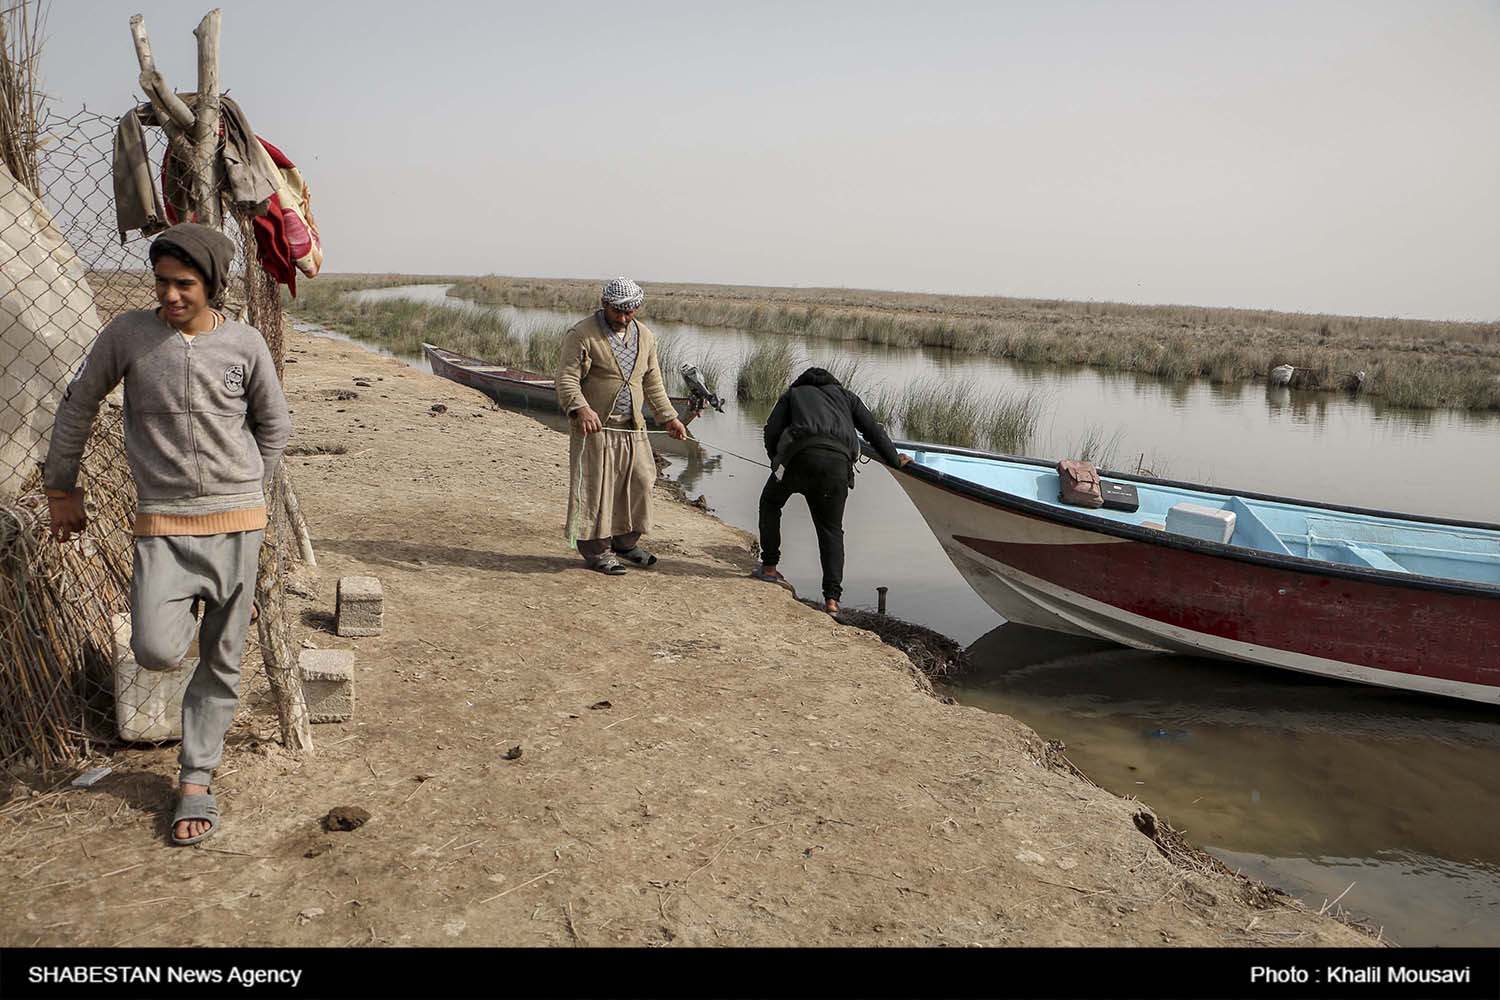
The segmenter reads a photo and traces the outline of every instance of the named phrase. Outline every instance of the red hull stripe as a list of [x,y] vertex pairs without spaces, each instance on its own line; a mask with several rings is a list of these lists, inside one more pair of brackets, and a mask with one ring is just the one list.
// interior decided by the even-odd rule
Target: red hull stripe
[[1008,543],[956,535],[955,540],[997,562],[1067,590],[1145,618],[1216,637],[1388,671],[1500,687],[1500,599],[1392,586],[1266,566],[1133,541],[1084,544]]

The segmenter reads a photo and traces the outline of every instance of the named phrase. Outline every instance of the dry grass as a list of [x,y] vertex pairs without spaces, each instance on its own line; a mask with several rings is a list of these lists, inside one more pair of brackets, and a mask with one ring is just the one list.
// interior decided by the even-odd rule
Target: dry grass
[[971,382],[934,378],[924,378],[908,386],[903,393],[896,410],[904,437],[917,441],[971,447],[976,444],[985,413],[985,401],[982,391]]
[[706,388],[715,395],[719,395],[721,385],[725,384],[728,374],[728,364],[723,358],[714,354],[703,354],[696,363],[700,375]]
[[531,371],[549,374],[555,373],[560,366],[562,341],[567,332],[565,328],[559,326],[534,329],[527,334],[524,351],[524,367]]
[[419,302],[401,298],[362,302],[347,293],[368,288],[403,284],[399,278],[382,279],[383,284],[369,284],[360,279],[320,279],[305,283],[297,299],[289,304],[293,315],[407,357],[421,357],[424,342],[499,364],[525,366],[528,347],[504,318],[487,310]]
[[131,564],[130,524],[135,502],[134,488],[123,460],[122,414],[111,407],[104,408],[86,447],[80,480],[86,491],[90,523],[87,534],[65,545],[46,540],[48,505],[35,472],[13,504],[0,508],[0,768],[35,768],[44,774],[86,756],[97,742],[110,742],[112,735],[102,723],[110,682],[112,615],[126,607]]
[[915,441],[966,447],[986,446],[995,451],[1013,454],[1024,454],[1033,444],[1043,411],[1042,398],[1033,392],[985,391],[970,382],[938,378],[918,380],[898,393],[880,394],[873,413],[881,423],[899,422],[902,437]]
[[[1446,322],[1179,306],[939,295],[838,289],[795,289],[721,285],[651,284],[644,311],[652,318],[768,333],[802,335],[911,347],[940,347],[1032,364],[1075,365],[1139,372],[1171,380],[1206,378],[1221,385],[1264,376],[1275,366],[1286,362],[1319,374],[1313,385],[1335,388],[1343,376],[1363,370],[1370,375],[1364,390],[1398,406],[1500,409],[1500,322]],[[491,276],[459,282],[451,293],[477,301],[568,310],[592,308],[598,297],[597,282],[566,279],[524,279]]]
[[38,120],[41,116],[44,96],[38,89],[36,73],[44,36],[45,12],[39,3],[19,0],[0,12],[0,160],[16,180],[40,197],[42,193],[38,159]]
[[1109,434],[1102,425],[1095,423],[1087,426],[1077,440],[1069,440],[1064,450],[1067,457],[1089,462],[1102,469],[1117,469],[1123,429],[1117,429]]
[[777,399],[790,385],[798,359],[792,345],[788,341],[771,339],[763,341],[742,359],[737,377],[736,396],[741,401],[768,401]]

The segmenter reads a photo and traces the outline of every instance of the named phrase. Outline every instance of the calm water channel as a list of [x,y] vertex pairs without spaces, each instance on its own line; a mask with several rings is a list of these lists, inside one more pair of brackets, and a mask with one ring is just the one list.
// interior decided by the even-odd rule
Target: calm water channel
[[[1500,795],[1500,710],[1207,660],[1159,655],[1006,624],[959,577],[913,506],[883,467],[862,467],[847,513],[846,605],[873,607],[876,585],[890,587],[890,611],[968,643],[975,670],[948,691],[961,702],[1014,716],[1068,746],[1069,757],[1096,781],[1119,794],[1137,796],[1227,863],[1301,897],[1315,908],[1334,898],[1402,944],[1500,944],[1500,840],[1494,833]],[[1163,476],[1338,503],[1487,521],[1499,519],[1500,463],[1479,458],[1494,453],[1500,420],[1462,414],[1389,411],[1356,399],[1251,386],[1170,385],[1130,375],[1030,367],[951,353],[810,340],[798,344],[811,362],[853,355],[866,387],[896,389],[918,378],[943,377],[1042,393],[1046,411],[1032,454],[1051,459],[1068,456],[1090,434],[1114,439],[1115,466],[1133,469],[1139,462]],[[731,524],[755,531],[756,501],[765,476],[760,431],[768,406],[731,402],[691,426],[702,448],[668,442],[672,475]],[[800,497],[786,508],[783,570],[806,596],[816,596],[820,576],[814,538]],[[652,327],[676,338],[684,361],[717,355],[733,369],[758,339],[744,332],[662,323]],[[558,312],[501,308],[520,332],[576,321]],[[361,292],[368,297],[407,297],[458,304],[440,285]]]

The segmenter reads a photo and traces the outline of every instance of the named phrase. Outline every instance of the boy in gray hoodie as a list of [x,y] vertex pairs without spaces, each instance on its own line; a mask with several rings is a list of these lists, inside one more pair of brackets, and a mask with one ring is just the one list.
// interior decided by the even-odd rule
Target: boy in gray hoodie
[[[259,550],[267,520],[265,495],[291,432],[290,415],[272,357],[260,332],[213,309],[226,288],[235,244],[217,230],[186,222],[164,231],[150,247],[159,309],[125,312],[103,328],[59,405],[44,471],[53,536],[64,541],[87,526],[82,490],[76,488],[81,455],[102,399],[124,380],[125,447],[138,495],[131,597],[133,654],[142,668],[175,669],[185,657],[197,626],[201,657],[182,701],[181,798],[173,821],[172,838],[177,845],[196,844],[218,830],[219,813],[209,785],[212,770],[221,762],[225,734],[237,705],[241,655],[252,614]],[[194,605],[203,602],[202,626],[195,620]]]

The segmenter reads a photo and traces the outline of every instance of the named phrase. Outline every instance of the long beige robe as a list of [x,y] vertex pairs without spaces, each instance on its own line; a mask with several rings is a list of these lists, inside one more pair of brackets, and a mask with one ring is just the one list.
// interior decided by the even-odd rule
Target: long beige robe
[[622,427],[620,420],[606,420],[605,430],[584,436],[575,426],[570,433],[570,487],[566,533],[570,541],[581,539],[601,539],[632,532],[649,533],[652,525],[651,494],[657,471],[646,431]]
[[[637,320],[639,341],[637,358],[629,380],[625,379],[608,341],[608,333],[596,313],[578,324],[565,336],[556,383],[560,407],[574,419],[570,432],[570,488],[565,533],[571,543],[579,539],[599,539],[634,532],[649,533],[651,526],[651,493],[657,472],[642,411],[643,402],[650,405],[661,425],[677,416],[661,377],[654,334]],[[575,414],[586,402],[605,422],[605,430],[585,436],[579,429]],[[620,388],[629,383],[634,407],[630,415],[622,419],[609,417]]]

